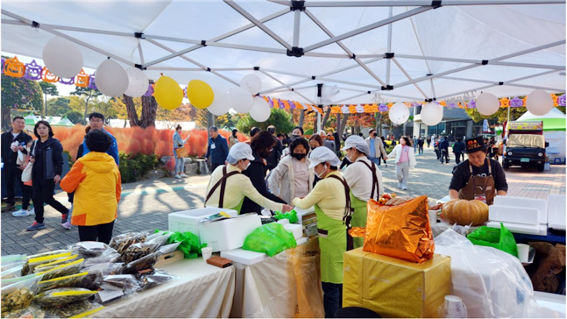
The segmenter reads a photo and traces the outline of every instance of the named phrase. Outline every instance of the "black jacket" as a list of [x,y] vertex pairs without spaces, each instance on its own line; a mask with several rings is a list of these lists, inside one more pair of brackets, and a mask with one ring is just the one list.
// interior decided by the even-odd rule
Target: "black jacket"
[[[273,201],[280,203],[286,203],[286,202],[269,192],[267,188],[265,179],[268,168],[264,163],[262,158],[258,154],[254,152],[253,155],[256,158],[250,162],[250,166],[246,170],[241,173],[249,177],[256,190],[265,197]],[[240,213],[242,214],[252,212],[260,214],[262,209],[262,207],[249,199],[250,198],[245,197]]]
[[456,153],[460,153],[464,152],[465,148],[465,146],[464,142],[460,141],[461,142],[456,142],[453,146],[453,152]]
[[280,159],[283,152],[283,147],[282,142],[278,140],[272,151],[266,159],[267,163],[267,169],[269,170],[273,170],[278,164]]
[[35,161],[32,170],[32,179],[35,181],[47,180],[52,179],[57,175],[61,176],[63,160],[62,156],[63,150],[62,146],[58,140],[54,138],[50,138],[42,144],[39,140],[33,146],[31,151]]
[[14,138],[11,130],[6,132],[1,135],[1,159],[5,166],[16,166],[17,156],[17,152],[13,152],[11,149],[11,145],[13,141],[17,141],[24,146],[32,140],[32,137],[26,133],[22,132]]

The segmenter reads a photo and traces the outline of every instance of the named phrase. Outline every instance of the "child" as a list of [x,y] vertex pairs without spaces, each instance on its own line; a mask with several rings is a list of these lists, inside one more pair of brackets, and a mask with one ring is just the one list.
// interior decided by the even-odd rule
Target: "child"
[[90,130],[85,138],[86,144],[90,152],[77,160],[67,175],[61,180],[60,187],[67,192],[74,192],[73,213],[71,224],[78,226],[79,236],[80,241],[97,241],[109,244],[112,235],[113,225],[117,215],[117,210],[121,192],[121,178],[119,170],[112,156],[105,154],[112,142],[109,136],[101,130]]

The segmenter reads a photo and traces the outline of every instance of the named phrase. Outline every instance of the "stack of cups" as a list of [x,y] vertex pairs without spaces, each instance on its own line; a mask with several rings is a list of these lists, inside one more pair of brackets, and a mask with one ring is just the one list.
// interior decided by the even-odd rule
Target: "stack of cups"
[[207,261],[212,255],[212,247],[204,247],[202,248],[201,249],[202,257],[204,261]]
[[465,305],[460,297],[453,295],[446,295],[445,298],[444,310],[445,314],[445,318],[467,318],[467,310]]

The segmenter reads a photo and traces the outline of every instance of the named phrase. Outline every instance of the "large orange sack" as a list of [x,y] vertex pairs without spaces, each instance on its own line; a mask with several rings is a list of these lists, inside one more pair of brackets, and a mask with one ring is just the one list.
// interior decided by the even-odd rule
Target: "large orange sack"
[[434,242],[428,215],[428,205],[427,196],[421,196],[397,206],[380,206],[375,200],[370,200],[367,205],[368,210],[367,221],[363,250],[397,258],[413,262],[421,263],[432,258],[434,254]]

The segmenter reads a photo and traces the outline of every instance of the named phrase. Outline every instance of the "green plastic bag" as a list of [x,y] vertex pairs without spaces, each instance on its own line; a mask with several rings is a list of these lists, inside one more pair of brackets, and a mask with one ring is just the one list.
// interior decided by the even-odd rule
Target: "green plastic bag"
[[169,233],[171,234],[168,240],[168,244],[176,243],[180,242],[181,244],[176,248],[184,253],[184,258],[188,259],[197,258],[202,255],[201,248],[207,247],[207,243],[201,243],[198,236],[190,232],[170,232],[160,231],[156,229],[155,233]]
[[284,219],[288,219],[290,223],[298,223],[298,219],[297,214],[295,210],[292,210],[286,213],[282,213],[278,211],[276,211],[276,213],[274,216],[275,219],[278,220]]
[[508,253],[514,256],[518,257],[517,246],[515,239],[512,233],[501,223],[501,229],[484,226],[480,227],[468,235],[467,237],[473,244],[492,247]]
[[271,257],[289,248],[293,248],[297,246],[295,239],[292,233],[285,230],[285,229],[281,224],[275,223],[269,223],[257,228],[245,238],[245,240],[242,249],[247,250],[265,253]]

